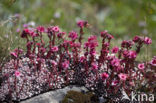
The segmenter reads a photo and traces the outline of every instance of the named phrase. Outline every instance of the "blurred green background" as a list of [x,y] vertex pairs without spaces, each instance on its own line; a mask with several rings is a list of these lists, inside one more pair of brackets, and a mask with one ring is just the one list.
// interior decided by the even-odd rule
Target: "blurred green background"
[[145,55],[149,58],[155,55],[156,47],[156,0],[0,0],[0,61],[4,61],[7,58],[10,51],[18,46],[23,47],[24,41],[19,38],[19,33],[16,32],[17,28],[22,29],[24,25],[35,26],[42,25],[46,26],[51,25],[59,25],[61,29],[65,31],[74,30],[79,30],[76,27],[76,21],[82,19],[88,21],[91,26],[87,31],[86,35],[94,34],[95,35],[100,35],[100,31],[104,30],[108,30],[112,34],[114,35],[115,39],[112,44],[112,46],[116,45],[120,45],[121,41],[124,39],[132,39],[135,35],[139,35],[148,36],[152,38],[153,42],[152,46],[147,47],[147,46],[143,48],[142,52],[139,59],[144,59]]

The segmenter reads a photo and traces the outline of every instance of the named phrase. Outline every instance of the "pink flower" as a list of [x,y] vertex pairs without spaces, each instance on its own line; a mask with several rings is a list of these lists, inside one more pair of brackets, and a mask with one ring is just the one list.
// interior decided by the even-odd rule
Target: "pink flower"
[[98,46],[98,42],[96,40],[95,42],[91,42],[89,43],[89,47],[92,49]]
[[153,66],[156,66],[156,58],[153,58],[151,62],[149,63]]
[[127,74],[121,73],[118,75],[121,80],[125,81],[127,78]]
[[46,29],[42,26],[38,26],[36,29],[40,32],[44,32],[45,30]]
[[115,67],[121,66],[120,65],[120,60],[116,58],[115,58],[111,61],[111,65]]
[[67,69],[69,66],[69,62],[70,61],[66,60],[62,63],[62,67],[65,69]]
[[148,45],[152,43],[152,40],[150,38],[146,37],[145,36],[144,43]]
[[107,36],[106,35],[108,32],[106,30],[101,32],[101,37]]
[[29,34],[31,37],[35,37],[39,36],[39,34],[34,32],[32,32]]
[[121,44],[122,47],[125,48],[131,48],[134,44],[134,42],[130,40],[124,40]]
[[91,35],[88,39],[88,43],[89,41],[90,43],[93,42],[97,42],[97,37],[95,35]]
[[26,48],[31,48],[32,44],[33,44],[33,42],[29,42],[31,41],[27,42],[26,46],[28,47]]
[[58,51],[58,47],[56,46],[55,46],[51,48],[52,53],[53,52],[57,52]]
[[18,77],[22,74],[20,72],[16,70],[15,72],[15,76]]
[[133,38],[133,42],[138,43],[136,42],[142,41],[142,38],[140,36],[136,36]]
[[105,30],[106,31],[101,32],[101,37],[106,38],[109,40],[113,39],[114,37]]
[[118,47],[114,47],[112,50],[112,53],[116,53],[120,50],[119,49]]
[[98,46],[97,37],[93,35],[89,37],[88,40],[88,48],[89,46],[92,50],[93,49]]
[[84,48],[88,48],[89,46],[89,42],[85,42],[84,44]]
[[70,46],[73,47],[80,47],[80,43],[78,43],[70,42]]
[[60,30],[58,26],[54,26],[53,28],[52,26],[52,31],[55,32],[59,32]]
[[73,39],[71,40],[76,40],[78,38],[78,34],[74,31],[70,31],[72,32],[69,32],[69,38]]
[[98,65],[96,63],[92,63],[91,65],[93,70],[97,70],[98,69]]
[[41,53],[45,53],[46,51],[47,50],[43,47],[39,48],[39,50]]
[[111,34],[110,34],[105,35],[108,37],[106,38],[110,40],[114,38]]
[[128,57],[128,50],[124,50],[122,53],[124,57]]
[[67,32],[59,32],[57,35],[58,38],[62,38],[66,33]]
[[108,78],[110,76],[105,72],[101,74],[101,78],[104,80]]
[[109,52],[109,50],[103,49],[102,51],[104,54],[108,54]]
[[136,58],[137,54],[135,51],[131,51],[125,50],[123,51],[123,55],[125,58],[134,59]]
[[17,53],[15,52],[10,52],[10,54],[13,58],[17,58]]
[[129,51],[128,56],[130,59],[135,59],[137,55],[138,54],[134,51]]
[[103,44],[105,47],[109,47],[111,45],[107,42]]
[[26,38],[28,33],[29,34],[30,34],[30,30],[26,28],[27,29],[24,29],[21,35],[22,38]]
[[114,86],[115,86],[120,82],[117,80],[113,80],[115,81],[112,81],[111,85]]
[[22,54],[24,52],[22,51],[24,50],[18,48],[14,49],[15,53],[18,54]]
[[145,67],[144,63],[140,63],[142,64],[138,64],[138,68],[141,70],[143,70]]
[[88,22],[87,21],[79,20],[77,23],[77,24],[80,28],[84,28],[82,27],[87,26]]
[[51,62],[53,66],[56,66],[57,64],[57,62],[53,60]]
[[90,54],[94,56],[96,56],[96,52],[97,51],[93,50],[89,52],[91,53]]

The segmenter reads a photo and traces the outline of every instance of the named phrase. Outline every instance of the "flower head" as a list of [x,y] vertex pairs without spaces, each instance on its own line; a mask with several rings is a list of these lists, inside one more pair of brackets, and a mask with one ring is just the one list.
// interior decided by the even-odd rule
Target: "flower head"
[[46,29],[42,26],[38,26],[36,29],[40,32],[44,32],[45,30]]
[[29,34],[31,37],[35,37],[39,36],[39,34],[34,32],[32,32]]
[[[92,49],[93,49],[98,46],[97,37],[93,35],[88,38],[88,42],[87,42],[85,43],[86,46],[91,48]],[[86,44],[87,43],[87,46]]]
[[144,43],[148,45],[152,43],[152,40],[150,38],[146,37],[145,36]]
[[105,72],[101,74],[101,78],[104,80],[108,78],[110,76]]
[[121,73],[118,75],[121,80],[125,81],[127,78],[127,74]]
[[46,51],[47,50],[43,47],[39,48],[39,50],[41,53],[45,53]]
[[58,38],[62,38],[66,33],[67,32],[59,32],[57,35]]
[[23,50],[18,48],[17,48],[14,50],[16,54],[22,54],[23,52]]
[[142,64],[138,64],[138,68],[141,70],[143,70],[145,67],[144,63],[140,63]]
[[65,69],[67,69],[69,66],[69,62],[70,61],[66,60],[62,63],[62,67]]
[[53,52],[57,52],[58,51],[58,47],[56,46],[55,46],[51,48],[52,53]]
[[129,51],[128,56],[130,59],[135,59],[137,55],[138,54],[134,51]]
[[86,27],[88,23],[87,21],[79,20],[77,23],[77,25],[81,28]]
[[52,27],[52,31],[55,32],[59,32],[60,30],[61,29],[57,26],[53,26],[55,27]]
[[105,30],[106,31],[101,32],[101,37],[106,38],[109,40],[113,39],[114,37]]
[[26,29],[23,30],[21,36],[22,38],[26,38],[28,33],[29,34],[30,34],[30,30],[26,28]]
[[111,60],[111,65],[115,67],[121,66],[120,65],[120,60],[116,58],[113,58],[112,62]]
[[136,36],[133,38],[133,42],[138,43],[138,42],[142,42],[143,41],[143,37],[137,36]]
[[18,77],[22,74],[20,72],[16,70],[15,72],[15,76]]
[[112,50],[112,53],[116,53],[120,50],[119,49],[118,47],[114,47]]
[[93,70],[97,70],[98,69],[98,65],[96,63],[92,63],[91,65]]
[[73,39],[71,40],[76,40],[78,38],[78,34],[74,31],[70,31],[72,32],[69,32],[69,38]]
[[96,56],[96,50],[95,49],[91,51],[90,50],[90,55]]
[[10,52],[10,54],[13,58],[17,58],[17,53],[15,52]]
[[130,40],[124,40],[121,44],[122,47],[125,48],[131,48],[134,44],[134,42]]
[[115,86],[120,82],[117,80],[113,80],[111,85],[114,86]]
[[108,32],[106,30],[104,31],[101,32],[101,37],[105,37]]
[[106,35],[108,40],[110,40],[114,38],[115,37],[110,34],[108,34]]
[[53,66],[56,66],[57,64],[57,62],[53,60],[51,62]]
[[92,42],[96,42],[97,41],[97,37],[95,35],[91,35],[88,39],[88,42],[91,43]]
[[156,57],[154,57],[151,61],[150,63],[152,66],[156,66]]

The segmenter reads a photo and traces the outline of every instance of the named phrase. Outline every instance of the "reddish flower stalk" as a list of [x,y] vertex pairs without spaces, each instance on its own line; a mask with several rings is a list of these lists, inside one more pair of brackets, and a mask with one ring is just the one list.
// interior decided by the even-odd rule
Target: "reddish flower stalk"
[[55,38],[56,36],[54,32],[53,34],[53,38],[52,43],[53,47],[55,44]]
[[83,34],[84,34],[83,29],[84,28],[80,28],[80,34],[79,39],[79,43],[82,44]]
[[36,46],[36,42],[34,36],[33,39],[33,45],[34,43],[33,47],[34,46],[33,50],[33,54],[35,54]]
[[83,28],[88,26],[88,22],[81,20],[77,22],[77,24],[80,28],[80,35],[78,41],[79,39],[80,46],[81,46],[84,32],[83,33]]

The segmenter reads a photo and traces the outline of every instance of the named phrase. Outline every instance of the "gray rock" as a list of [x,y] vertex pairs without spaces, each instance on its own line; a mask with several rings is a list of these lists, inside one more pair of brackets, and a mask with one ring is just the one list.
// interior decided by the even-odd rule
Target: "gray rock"
[[80,87],[73,85],[75,86],[68,86],[62,89],[58,89],[54,91],[50,91],[48,92],[37,96],[21,102],[19,103],[60,103],[61,101],[64,97],[68,91],[72,90],[80,92],[83,91],[87,92],[88,90],[84,87]]

